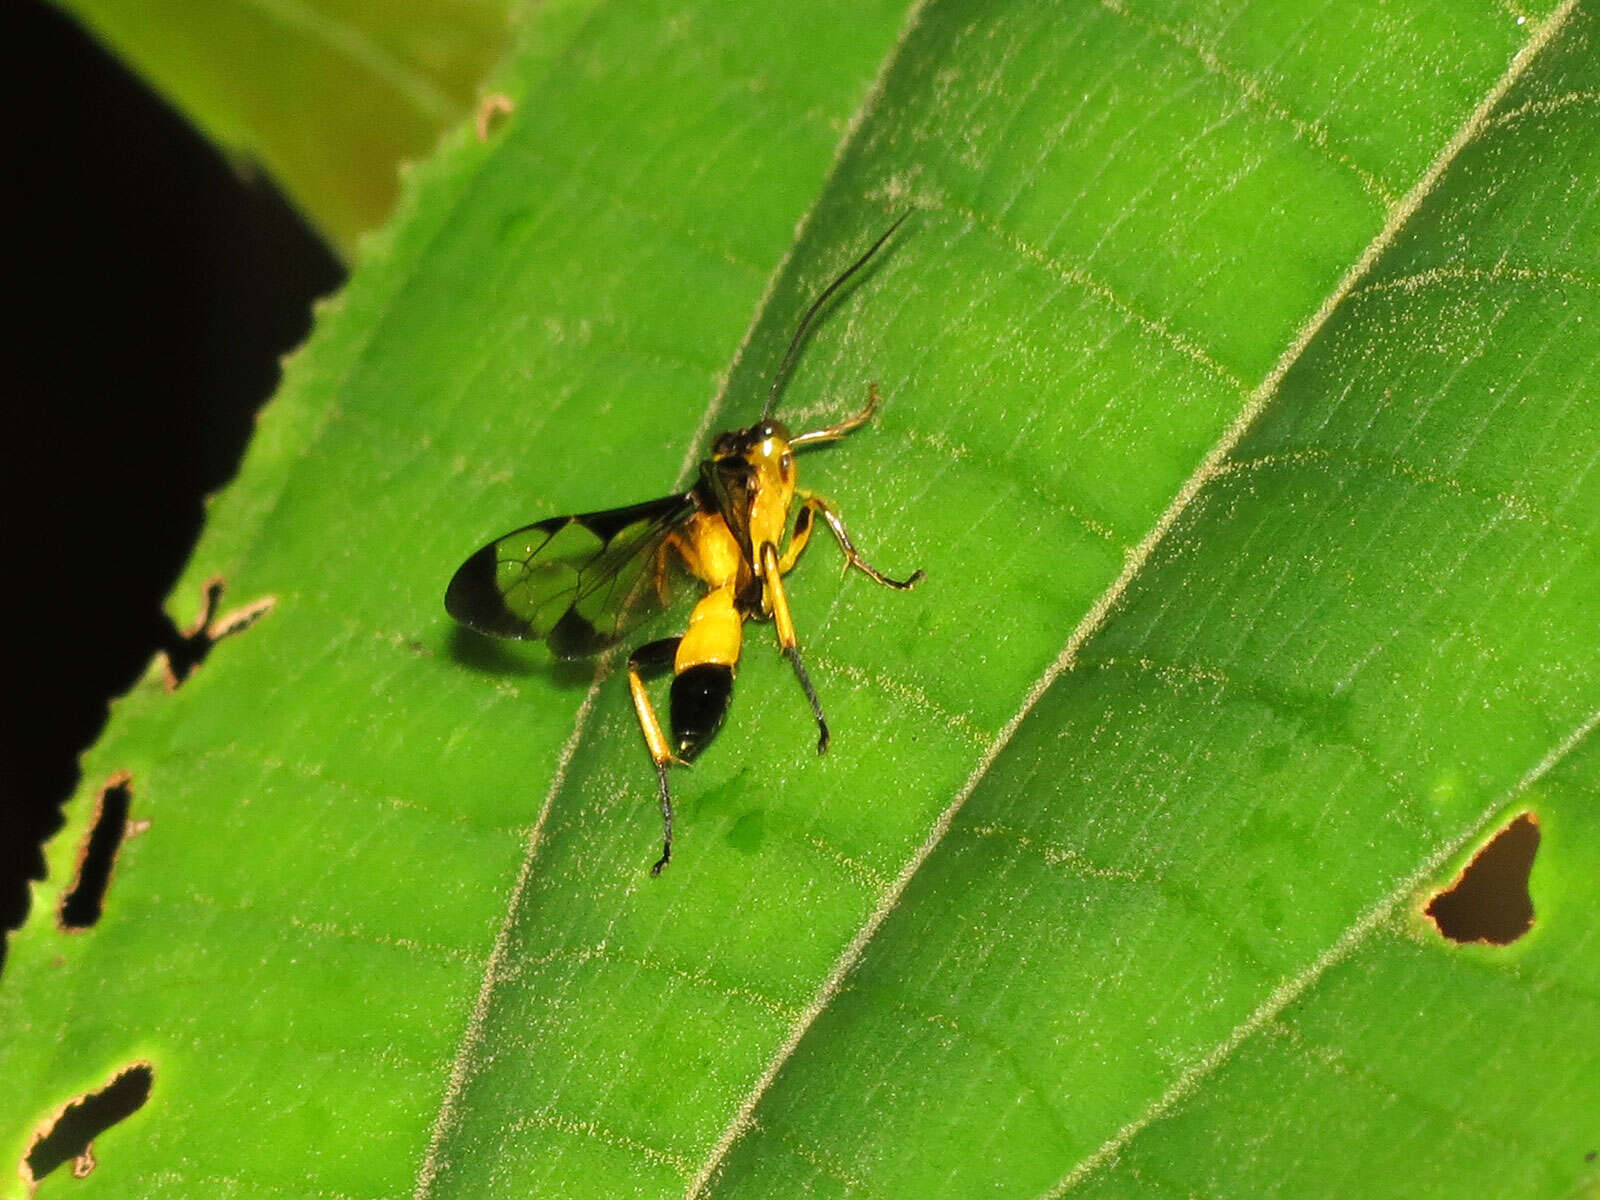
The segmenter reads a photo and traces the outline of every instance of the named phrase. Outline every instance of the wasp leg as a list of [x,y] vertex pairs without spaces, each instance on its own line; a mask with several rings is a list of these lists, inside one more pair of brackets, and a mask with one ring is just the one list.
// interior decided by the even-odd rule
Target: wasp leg
[[663,608],[669,606],[672,598],[672,581],[669,570],[674,554],[682,566],[692,574],[698,574],[698,561],[692,544],[676,531],[672,531],[665,537],[655,555],[653,565],[653,581],[657,597]]
[[878,583],[899,590],[909,589],[926,576],[920,568],[903,580],[897,580],[883,574],[864,560],[855,546],[838,513],[824,499],[807,493],[796,523],[795,538],[791,541],[790,554],[785,558],[798,558],[795,542],[803,549],[813,525],[807,514],[820,513],[837,539],[846,557],[846,570],[854,566]]
[[673,829],[673,813],[668,778],[668,766],[675,761],[682,761],[673,754],[650,700],[645,685],[647,679],[656,678],[671,671],[680,638],[666,638],[642,646],[630,656],[627,669],[628,680],[639,723],[657,772],[660,804],[663,818],[663,854],[650,871],[656,876],[670,860]]
[[816,507],[809,503],[809,493],[806,493],[807,503],[803,504],[796,516],[794,528],[787,547],[779,560],[779,573],[786,574],[792,570],[809,541],[814,525],[814,512]]
[[780,562],[777,550],[770,542],[761,546],[761,563],[781,651],[790,662],[798,680],[812,708],[819,730],[818,754],[826,753],[831,737],[819,699],[804,667],[798,647],[796,634],[781,577]]
[[868,398],[862,409],[834,425],[823,429],[803,433],[790,439],[789,444],[791,448],[801,448],[812,445],[839,440],[867,423],[871,419],[879,405],[880,397],[876,382],[868,384]]

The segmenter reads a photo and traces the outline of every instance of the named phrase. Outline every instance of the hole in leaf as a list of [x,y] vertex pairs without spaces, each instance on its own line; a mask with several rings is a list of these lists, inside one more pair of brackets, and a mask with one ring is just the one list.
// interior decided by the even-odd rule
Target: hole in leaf
[[1515,942],[1532,927],[1535,915],[1527,884],[1540,839],[1538,821],[1532,812],[1523,812],[1501,829],[1474,857],[1451,887],[1434,895],[1424,910],[1442,935],[1458,943],[1484,943],[1503,946]]
[[116,856],[126,832],[131,798],[128,775],[122,774],[112,778],[104,787],[97,802],[94,820],[80,856],[74,881],[62,901],[58,912],[61,928],[69,931],[85,929],[94,925],[101,916],[104,898]]
[[273,608],[276,602],[275,597],[266,597],[220,617],[217,613],[225,588],[224,580],[217,576],[207,583],[202,611],[195,624],[187,633],[172,630],[162,650],[166,660],[169,690],[175,690],[202,664],[218,641],[247,629]]
[[20,1174],[30,1188],[64,1163],[72,1160],[74,1176],[81,1178],[95,1167],[91,1144],[95,1138],[142,1107],[149,1097],[154,1073],[149,1063],[136,1063],[118,1072],[104,1088],[81,1096],[63,1106],[52,1119],[41,1126],[23,1159]]

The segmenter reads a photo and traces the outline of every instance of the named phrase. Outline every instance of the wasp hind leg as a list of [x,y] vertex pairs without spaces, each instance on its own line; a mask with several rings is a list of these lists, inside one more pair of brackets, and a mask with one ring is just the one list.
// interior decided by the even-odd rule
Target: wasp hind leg
[[672,763],[686,761],[673,753],[646,690],[646,681],[664,675],[672,669],[680,638],[666,638],[642,646],[629,657],[627,671],[630,690],[640,726],[657,772],[660,804],[663,821],[663,854],[652,867],[651,874],[657,876],[670,861],[673,832],[673,812],[667,770]]

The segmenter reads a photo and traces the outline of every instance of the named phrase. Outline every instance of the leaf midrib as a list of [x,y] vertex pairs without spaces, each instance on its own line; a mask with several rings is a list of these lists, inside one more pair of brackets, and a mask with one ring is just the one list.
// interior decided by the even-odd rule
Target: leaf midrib
[[[575,714],[572,731],[562,748],[543,804],[529,834],[503,920],[485,965],[477,997],[451,1066],[450,1079],[440,1103],[414,1189],[414,1200],[426,1200],[439,1171],[441,1149],[457,1119],[456,1108],[472,1069],[471,1052],[480,1042],[515,916],[532,871],[547,818],[565,784],[567,770],[586,733],[588,720],[602,687],[614,670],[621,651],[614,649],[600,656],[591,683]],[[767,283],[721,383],[687,442],[676,483],[679,488],[686,487],[701,456],[701,449],[724,408],[737,371],[808,228],[814,220],[819,203],[840,164],[883,96],[885,83],[906,42],[919,23],[928,0],[913,0],[873,79],[845,127],[816,198],[802,215],[789,247],[769,273]]]

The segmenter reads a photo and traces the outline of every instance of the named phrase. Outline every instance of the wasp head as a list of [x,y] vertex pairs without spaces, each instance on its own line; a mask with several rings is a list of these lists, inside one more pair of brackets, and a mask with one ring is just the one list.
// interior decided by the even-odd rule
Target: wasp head
[[712,445],[712,457],[717,460],[741,459],[751,468],[756,487],[792,491],[795,475],[790,432],[782,423],[768,419],[744,429],[726,432],[717,436]]
[[750,504],[745,522],[753,545],[759,547],[763,542],[779,543],[782,539],[795,491],[796,473],[790,432],[782,423],[765,419],[747,428],[720,434],[712,444],[713,461],[730,465],[741,463],[745,477],[744,489]]

